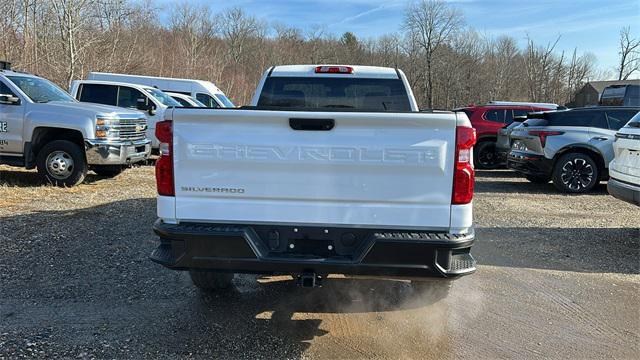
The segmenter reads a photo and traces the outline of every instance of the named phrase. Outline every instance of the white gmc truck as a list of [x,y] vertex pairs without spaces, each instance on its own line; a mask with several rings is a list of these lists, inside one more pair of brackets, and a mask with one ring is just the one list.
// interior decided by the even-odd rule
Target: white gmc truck
[[234,109],[173,108],[167,111],[166,120],[158,123],[156,133],[160,143],[161,156],[156,165],[158,219],[153,228],[161,242],[151,255],[151,259],[171,269],[188,270],[195,285],[208,291],[230,286],[234,273],[291,274],[304,286],[315,286],[329,274],[337,274],[406,279],[421,285],[434,278],[453,278],[475,272],[475,261],[470,253],[474,238],[472,211],[474,176],[472,149],[475,142],[475,131],[464,113],[442,111],[420,112],[404,74],[398,69],[361,66],[326,66],[299,65],[271,67],[263,76],[251,106]]

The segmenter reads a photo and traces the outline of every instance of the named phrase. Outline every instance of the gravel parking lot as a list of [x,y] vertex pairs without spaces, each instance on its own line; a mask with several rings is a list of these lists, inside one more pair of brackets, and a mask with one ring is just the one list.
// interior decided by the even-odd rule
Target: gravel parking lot
[[167,270],[147,260],[156,240],[150,228],[155,218],[155,186],[152,167],[133,168],[112,180],[89,175],[85,184],[66,190],[40,185],[36,174],[0,165],[0,360],[22,357],[115,358],[501,358],[637,358],[640,351],[640,209],[607,196],[604,183],[591,195],[573,196],[558,194],[551,184],[533,185],[505,170],[479,172],[475,210],[478,240],[474,253],[480,264],[478,273],[456,281],[445,299],[430,293],[417,294],[403,281],[334,279],[318,289],[299,289],[286,277],[237,276],[234,290],[224,295],[204,295],[193,287],[186,273]]

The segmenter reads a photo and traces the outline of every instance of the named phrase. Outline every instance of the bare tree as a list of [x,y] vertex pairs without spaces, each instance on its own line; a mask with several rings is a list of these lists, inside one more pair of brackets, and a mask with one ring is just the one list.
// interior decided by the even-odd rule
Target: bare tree
[[[0,0],[0,47],[0,59],[11,61],[15,68],[35,72],[66,88],[70,79],[81,78],[90,70],[207,79],[213,81],[239,104],[246,103],[251,97],[264,69],[275,64],[324,63],[356,63],[397,67],[403,69],[420,104],[443,109],[496,99],[566,103],[587,79],[604,79],[619,75],[594,71],[595,58],[589,54],[581,54],[576,50],[566,55],[557,51],[555,42],[540,47],[531,40],[525,48],[521,48],[513,37],[495,37],[479,34],[469,27],[462,32],[462,16],[442,2],[421,0],[408,7],[402,31],[375,38],[364,39],[353,33],[341,37],[320,25],[305,31],[285,24],[274,24],[269,28],[259,19],[248,15],[238,8],[232,8],[217,14],[212,13],[212,6],[187,4],[173,6],[168,19],[161,18],[161,3],[156,0]],[[631,61],[637,53],[626,56],[623,78],[638,64]],[[628,54],[633,54],[635,41],[626,35]]]
[[595,59],[593,54],[587,54],[580,56],[577,55],[577,48],[575,48],[570,62],[568,66],[566,81],[565,96],[565,102],[570,102],[573,96],[587,80],[588,76],[593,72],[594,63]]
[[454,33],[458,31],[463,25],[463,18],[461,13],[456,9],[450,7],[444,2],[440,0],[420,0],[410,4],[405,14],[404,26],[406,30],[417,35],[416,40],[423,51],[426,62],[425,79],[426,101],[429,108],[433,107],[433,67],[434,57],[437,51],[449,41]]
[[[555,42],[549,43],[544,47],[537,46],[532,39],[528,38],[528,44],[525,57],[526,78],[529,92],[529,98],[533,101],[541,101],[549,99],[550,90],[554,69],[559,69],[556,67],[558,60],[554,56],[554,51],[561,37],[558,37]],[[562,64],[562,57],[560,60],[560,69]]]
[[322,26],[314,25],[307,31],[306,38],[307,41],[310,46],[309,53],[309,57],[310,63],[315,64],[319,63],[324,62],[324,56],[322,44],[325,37],[326,29]]
[[619,54],[620,56],[619,65],[617,69],[618,73],[618,80],[626,80],[635,72],[640,70],[640,38],[632,38],[630,34],[630,27],[621,28],[619,42]]
[[244,55],[246,46],[250,39],[260,36],[264,29],[263,25],[254,17],[246,15],[241,8],[237,7],[225,11],[220,17],[220,26],[221,34],[228,44],[230,57],[235,63],[239,63]]
[[[62,45],[67,62],[66,80],[67,84],[74,78],[77,65],[82,51],[92,44],[92,39],[88,36],[84,36],[82,43],[78,39],[79,35],[82,31],[84,26],[92,17],[88,12],[89,5],[91,4],[89,0],[50,0],[55,12]],[[90,32],[84,34],[89,36]]]
[[214,33],[214,23],[208,6],[196,7],[186,2],[177,4],[174,8],[170,20],[172,34],[178,38],[176,42],[180,44],[182,48],[182,54],[187,62],[187,69],[180,68],[194,73],[199,65],[202,56],[210,40]]

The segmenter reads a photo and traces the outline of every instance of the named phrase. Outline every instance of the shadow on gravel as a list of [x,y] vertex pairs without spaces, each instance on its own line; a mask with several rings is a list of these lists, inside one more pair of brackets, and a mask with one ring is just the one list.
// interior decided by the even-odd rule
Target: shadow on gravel
[[[20,170],[22,171],[0,170],[0,186],[29,187],[47,186],[48,184],[41,178],[36,170],[28,171]],[[109,177],[95,175],[93,172],[89,172],[86,177],[83,183],[90,184],[100,180],[109,179]]]
[[583,272],[636,274],[640,273],[640,227],[636,228],[542,228],[497,227],[493,228],[476,228],[476,242],[472,251],[479,264],[486,265],[546,269],[553,270]]
[[[441,331],[446,325],[446,307],[441,300],[448,292],[417,292],[406,282],[376,280],[328,279],[321,289],[300,289],[291,281],[243,275],[234,280],[235,288],[224,294],[203,294],[192,285],[186,273],[165,269],[147,259],[157,240],[150,229],[155,219],[155,199],[143,198],[110,203],[89,208],[59,211],[48,211],[0,218],[0,345],[0,357],[14,358],[40,351],[50,357],[170,358],[181,357],[248,358],[300,358],[315,338],[325,336],[329,331],[350,332],[349,336],[366,336],[357,328],[322,329],[321,313],[346,315],[355,313],[373,317],[365,322],[391,318],[399,327],[406,326],[406,315],[398,310],[415,310],[425,315],[412,321],[416,327]],[[440,333],[432,335],[433,341],[441,341]],[[421,311],[434,305],[436,310]]]
[[477,169],[476,172],[476,176],[480,178],[517,178],[522,177],[519,175],[515,172],[507,169],[487,170],[481,170]]
[[[476,193],[509,193],[532,194],[556,195],[573,196],[584,196],[581,194],[571,194],[563,193],[556,189],[552,183],[550,182],[546,184],[538,184],[530,182],[525,179],[522,181],[511,181],[510,179],[513,178],[517,179],[519,177],[510,177],[509,180],[499,177],[495,180],[491,177],[488,178],[492,180],[483,179],[479,181],[476,181],[475,190]],[[606,182],[602,182],[597,185],[588,193],[584,195],[608,195]]]

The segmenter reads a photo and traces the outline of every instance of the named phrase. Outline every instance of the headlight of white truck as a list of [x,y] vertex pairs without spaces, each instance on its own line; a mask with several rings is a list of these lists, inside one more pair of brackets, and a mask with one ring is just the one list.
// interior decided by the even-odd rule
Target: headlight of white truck
[[96,122],[95,137],[98,139],[110,139],[119,138],[120,135],[117,129],[119,124],[119,119],[115,118],[97,117]]

